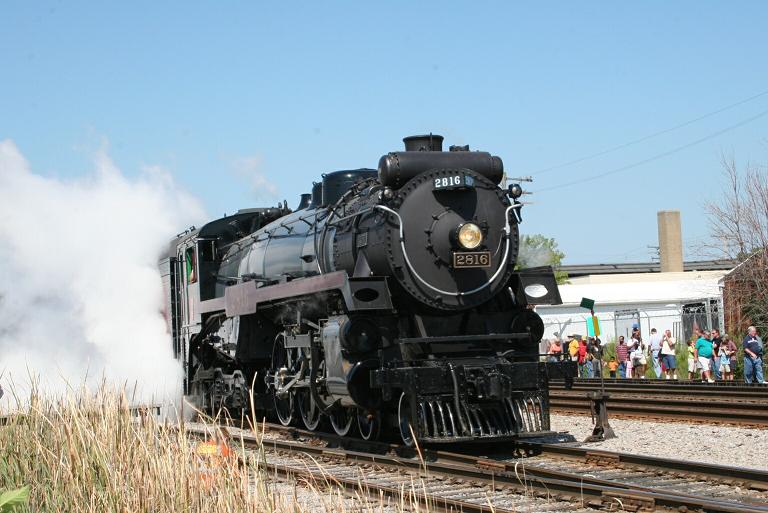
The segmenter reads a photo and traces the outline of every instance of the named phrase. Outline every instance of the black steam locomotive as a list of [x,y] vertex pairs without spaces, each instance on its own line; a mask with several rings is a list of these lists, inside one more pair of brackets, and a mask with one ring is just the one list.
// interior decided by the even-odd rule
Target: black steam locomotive
[[299,423],[314,431],[326,418],[338,435],[348,435],[355,424],[364,439],[377,438],[383,429],[398,432],[405,443],[471,441],[542,435],[549,431],[548,378],[572,378],[576,371],[572,363],[541,363],[537,352],[544,325],[532,306],[561,302],[551,268],[516,271],[522,191],[518,184],[502,189],[503,167],[500,157],[455,146],[444,152],[440,135],[405,137],[405,150],[381,156],[378,168],[326,173],[294,212],[286,207],[246,209],[177,236],[161,265],[167,286],[168,309],[175,354],[185,364],[185,395],[204,411],[255,409],[275,416],[283,424]]

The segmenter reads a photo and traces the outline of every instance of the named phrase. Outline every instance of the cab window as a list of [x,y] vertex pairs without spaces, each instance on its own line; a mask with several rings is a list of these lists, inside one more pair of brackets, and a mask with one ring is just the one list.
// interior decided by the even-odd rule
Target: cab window
[[195,248],[193,247],[187,249],[185,253],[186,271],[187,283],[191,284],[197,282],[197,265]]

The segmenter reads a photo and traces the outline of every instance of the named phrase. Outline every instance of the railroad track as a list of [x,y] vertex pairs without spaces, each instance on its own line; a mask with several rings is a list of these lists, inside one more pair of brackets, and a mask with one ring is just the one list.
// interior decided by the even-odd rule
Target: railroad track
[[[231,445],[259,451],[264,471],[287,478],[336,487],[357,498],[365,497],[376,504],[384,498],[399,504],[426,506],[432,511],[460,511],[471,513],[518,511],[651,511],[768,512],[768,473],[757,471],[590,450],[558,444],[519,443],[511,452],[500,454],[500,447],[463,448],[460,453],[427,449],[415,450],[396,445],[358,440],[268,424],[263,437],[232,429],[227,434],[236,440]],[[210,436],[211,426],[187,426],[188,432],[199,437]]]
[[[764,385],[754,385],[665,381],[661,380],[605,380],[604,389],[610,396],[607,403],[610,416],[730,424],[763,428],[768,428],[768,387]],[[590,414],[590,405],[586,398],[587,393],[600,389],[600,380],[576,380],[571,389],[565,389],[563,382],[552,382],[550,390],[550,405],[554,413]]]

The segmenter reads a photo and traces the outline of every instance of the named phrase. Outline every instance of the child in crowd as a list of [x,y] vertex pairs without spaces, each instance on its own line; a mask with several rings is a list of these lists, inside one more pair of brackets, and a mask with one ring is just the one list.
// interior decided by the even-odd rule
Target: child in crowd
[[695,351],[694,340],[692,339],[687,342],[688,348],[688,379],[692,381],[695,377],[696,366],[695,357]]
[[737,347],[731,337],[726,336],[724,341],[721,343],[719,352],[720,358],[720,370],[723,380],[733,380],[733,367],[736,359]]
[[616,378],[617,376],[618,363],[615,358],[611,358],[610,362],[608,364],[610,378]]

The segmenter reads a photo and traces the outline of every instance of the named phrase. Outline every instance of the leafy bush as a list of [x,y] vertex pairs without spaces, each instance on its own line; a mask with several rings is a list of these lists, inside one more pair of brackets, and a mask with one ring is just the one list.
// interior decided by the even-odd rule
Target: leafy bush
[[26,504],[29,497],[29,486],[25,486],[19,489],[13,490],[0,493],[0,513],[10,513],[18,506]]

